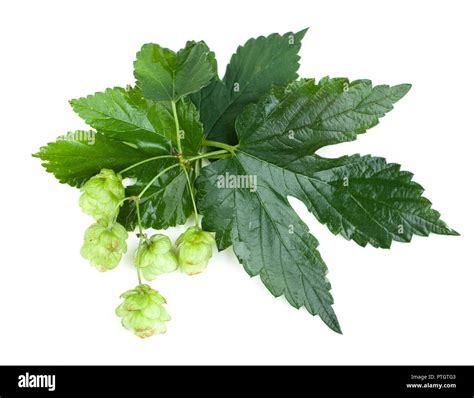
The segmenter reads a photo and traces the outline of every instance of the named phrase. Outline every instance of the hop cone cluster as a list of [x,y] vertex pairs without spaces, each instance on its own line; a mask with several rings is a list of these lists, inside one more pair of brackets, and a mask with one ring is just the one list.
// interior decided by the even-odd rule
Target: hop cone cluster
[[[178,251],[176,255],[170,238],[162,234],[155,234],[149,238],[140,230],[140,243],[134,254],[134,262],[139,274],[139,286],[122,294],[123,301],[116,309],[116,315],[122,318],[122,325],[142,338],[166,332],[166,322],[171,319],[164,306],[167,302],[158,292],[147,285],[141,283],[140,274],[149,282],[161,274],[175,271],[178,267],[188,275],[200,273],[205,269],[212,255],[212,246],[215,242],[212,234],[197,227],[189,227],[176,241]],[[85,231],[81,253],[96,269],[102,272],[116,268],[127,249],[127,230],[116,221],[121,204],[125,198],[125,191],[120,174],[108,169],[102,169],[100,173],[89,179],[81,189],[80,206],[85,213],[90,215],[97,221]]]

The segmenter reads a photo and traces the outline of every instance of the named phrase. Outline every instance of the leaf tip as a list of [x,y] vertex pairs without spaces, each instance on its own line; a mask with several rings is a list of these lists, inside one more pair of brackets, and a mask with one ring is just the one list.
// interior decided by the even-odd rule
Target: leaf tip
[[455,236],[461,236],[461,234],[455,230],[454,229],[450,229],[450,232],[446,235]]
[[327,325],[331,328],[330,329],[337,333],[341,335],[343,335],[342,329],[336,317],[333,321],[334,322],[330,325]]
[[297,39],[302,40],[306,34],[309,29],[309,27],[307,27],[294,34],[299,38]]
[[78,103],[79,105],[79,100],[77,99],[71,99],[69,100],[68,101],[68,102],[71,107],[74,111],[74,112],[78,112],[76,111],[77,107]]
[[412,86],[413,85],[408,83],[405,83],[397,85],[391,87],[390,92],[393,102],[397,102],[398,101],[406,95],[410,90]]

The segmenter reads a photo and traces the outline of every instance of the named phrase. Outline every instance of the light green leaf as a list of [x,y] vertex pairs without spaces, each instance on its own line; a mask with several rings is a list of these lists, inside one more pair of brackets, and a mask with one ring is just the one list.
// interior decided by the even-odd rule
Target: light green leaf
[[170,126],[163,124],[163,113],[167,116],[167,109],[161,104],[145,100],[139,91],[135,89],[125,89],[117,87],[82,98],[70,100],[71,105],[75,112],[91,126],[110,138],[115,140],[129,143],[154,155],[167,154],[171,153],[176,141],[176,135],[173,122]]
[[134,64],[136,83],[145,97],[145,98],[157,101],[171,100],[176,101],[183,96],[198,91],[210,83],[214,73],[213,70],[215,61],[210,53],[206,44],[202,42],[188,42],[184,48],[176,53],[166,48],[161,47],[156,44],[145,44],[137,55],[137,58]]
[[[109,138],[128,143],[152,155],[177,154],[177,137],[175,123],[170,102],[155,102],[145,99],[137,88],[124,89],[117,87],[92,95],[71,101],[72,108],[92,127],[96,129]],[[197,154],[201,146],[203,138],[203,129],[199,119],[199,114],[189,99],[183,98],[177,102],[178,121],[180,125],[183,150],[186,155],[193,155]]]
[[112,170],[119,171],[133,164],[143,160],[149,157],[147,153],[120,142],[109,139],[102,134],[91,131],[76,131],[64,136],[59,137],[56,142],[52,142],[40,148],[39,152],[33,155],[44,161],[42,164],[48,172],[52,172],[61,183],[66,183],[72,186],[79,187],[91,177],[96,174],[103,168],[114,169]]

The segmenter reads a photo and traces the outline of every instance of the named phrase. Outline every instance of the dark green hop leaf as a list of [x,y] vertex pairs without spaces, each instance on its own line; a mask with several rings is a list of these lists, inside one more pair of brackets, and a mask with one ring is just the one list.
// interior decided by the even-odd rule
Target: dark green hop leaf
[[406,84],[391,87],[384,85],[373,87],[369,80],[359,80],[351,82],[344,78],[329,79],[324,77],[318,85],[311,79],[304,79],[291,84],[287,88],[277,89],[258,103],[248,106],[238,119],[237,126],[240,141],[252,154],[262,154],[265,158],[283,166],[304,156],[312,154],[321,147],[354,140],[368,129],[378,124],[379,119],[392,109],[394,104],[408,92],[410,85]]
[[208,139],[233,144],[237,142],[234,125],[237,116],[247,104],[257,101],[262,96],[268,93],[273,85],[284,86],[296,79],[299,66],[299,59],[298,52],[301,46],[301,41],[306,33],[306,29],[297,33],[290,32],[283,35],[273,34],[267,37],[261,36],[255,39],[248,40],[244,45],[239,47],[232,57],[222,81],[217,78],[198,94],[193,96],[193,100],[200,110],[201,118],[205,128],[205,134]]
[[232,157],[220,160],[204,168],[198,180],[198,205],[203,217],[203,228],[216,232],[216,240],[221,251],[232,244],[235,253],[249,274],[253,276],[259,274],[263,282],[275,296],[284,295],[292,305],[298,308],[304,305],[311,314],[318,314],[331,329],[341,331],[331,305],[330,285],[325,276],[327,269],[317,250],[318,243],[292,209],[287,198],[293,196],[303,201],[311,212],[333,232],[364,245],[389,248],[392,240],[408,242],[414,234],[426,236],[431,232],[452,235],[457,234],[439,219],[439,213],[431,208],[431,203],[422,196],[423,188],[412,180],[412,174],[400,170],[400,165],[387,163],[384,159],[357,155],[335,159],[325,159],[312,153],[323,146],[351,140],[376,124],[408,90],[409,85],[372,87],[370,80],[349,82],[345,79],[323,79],[318,86],[311,80],[303,80],[290,85],[287,89],[277,89],[254,105],[249,105],[238,118],[236,123],[239,145]]
[[[331,287],[326,277],[327,267],[316,249],[319,243],[309,232],[307,227],[292,209],[283,192],[279,192],[277,185],[283,185],[284,181],[272,179],[268,168],[239,150],[234,157],[220,160],[204,168],[202,174],[198,179],[198,205],[204,217],[202,223],[204,229],[216,232],[216,240],[220,251],[231,245],[235,253],[247,272],[252,276],[259,275],[262,281],[272,294],[277,297],[284,294],[290,304],[297,308],[304,305],[311,314],[319,316],[334,331],[341,332],[337,318],[332,308],[333,300],[329,291]],[[251,182],[244,184],[248,187],[236,188],[230,182],[233,177],[242,181],[256,178],[255,193]],[[225,183],[226,175],[229,180],[228,188]]]
[[[146,228],[165,229],[171,226],[184,224],[191,214],[193,209],[185,175],[182,167],[177,167],[168,171],[155,181],[142,197],[139,205],[143,226]],[[134,196],[139,194],[160,170],[172,165],[175,161],[161,159],[155,162],[150,162],[145,165],[136,168],[124,174],[136,178],[134,184],[126,188],[126,196]],[[118,219],[128,230],[133,230],[137,222],[136,207],[134,202],[125,202],[122,207]],[[193,182],[195,177],[193,170],[189,169],[188,172]]]

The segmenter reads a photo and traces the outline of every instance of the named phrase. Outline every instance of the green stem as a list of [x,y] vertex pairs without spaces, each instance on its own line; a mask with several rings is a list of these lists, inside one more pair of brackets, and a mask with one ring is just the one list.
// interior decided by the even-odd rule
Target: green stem
[[139,230],[139,232],[140,244],[143,237],[143,231],[141,217],[139,205],[139,201],[138,197],[135,201],[136,206],[137,222]]
[[143,195],[156,180],[162,175],[168,171],[172,169],[181,165],[181,163],[175,163],[175,164],[168,167],[159,172],[145,187],[139,194],[138,196],[138,200],[140,200]]
[[199,159],[210,158],[216,155],[230,154],[229,153],[227,150],[218,150],[216,151],[208,152],[203,154],[197,155],[193,157],[187,158],[188,163],[189,162],[194,161]]
[[195,219],[196,226],[199,227],[199,220],[197,208],[195,201],[194,193],[189,174],[186,168],[185,161],[182,152],[179,122],[176,109],[176,105],[175,101],[171,101],[172,105],[173,115],[175,123],[177,142],[180,159],[180,163],[185,174],[190,195],[192,201]]
[[118,174],[122,174],[142,164],[155,160],[159,159],[172,158],[176,158],[176,156],[174,155],[159,155],[161,156],[152,157],[136,163],[120,171]]
[[[143,231],[141,218],[139,204],[139,200],[138,197],[135,201],[136,205],[137,225],[138,223],[139,233],[139,247],[141,246],[143,239]],[[136,267],[139,284],[141,286],[142,282],[140,270],[138,267]]]
[[227,158],[231,156],[233,156],[229,153],[225,153],[227,154],[217,155],[209,156],[206,158],[211,159],[218,159]]
[[114,223],[115,223],[119,214],[119,212],[118,210],[123,203],[127,200],[131,200],[131,197],[126,197],[121,200],[120,200],[116,206],[114,211],[116,214],[114,218]]
[[[156,180],[162,175],[168,171],[172,169],[181,165],[181,163],[175,163],[175,164],[168,167],[164,169],[155,176],[145,187],[138,195],[138,200],[139,198],[140,200],[143,195]],[[216,151],[210,152],[203,154],[197,155],[193,157],[189,158],[186,159],[187,162],[191,162],[200,159],[208,158],[216,155],[227,154],[228,154],[228,151],[224,150],[220,150]]]
[[232,146],[225,144],[221,142],[216,141],[204,140],[203,143],[203,145],[213,147],[224,149],[228,152],[233,153],[238,147],[238,143],[236,146]]
[[180,134],[180,130],[178,118],[177,116],[176,103],[175,101],[171,101],[173,114],[174,119],[175,123],[177,143],[178,149],[179,154],[182,154],[182,150]]
[[139,284],[140,285],[142,285],[142,282],[140,270],[138,267],[136,267],[137,273]]
[[[193,187],[190,180],[189,175],[185,169],[186,180],[187,178],[187,183],[191,198],[193,206],[196,227],[199,227],[199,220],[197,208],[194,195]],[[185,168],[184,164],[183,166],[183,170]]]
[[197,177],[200,175],[201,169],[201,165],[202,161],[200,158],[197,162],[196,160],[195,167],[196,178]]

